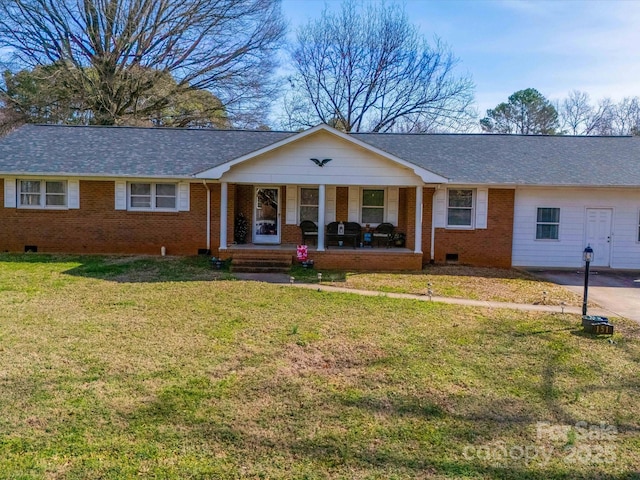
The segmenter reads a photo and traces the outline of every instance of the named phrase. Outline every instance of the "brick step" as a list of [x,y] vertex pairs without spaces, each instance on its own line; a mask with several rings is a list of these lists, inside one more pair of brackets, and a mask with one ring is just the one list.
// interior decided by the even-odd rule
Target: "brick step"
[[289,273],[289,267],[262,266],[248,265],[232,265],[231,270],[232,273]]
[[233,255],[232,258],[234,262],[239,261],[245,262],[256,261],[270,261],[291,264],[292,262],[292,255],[279,255],[281,256],[263,255],[244,256]]
[[287,273],[291,267],[292,263],[292,254],[275,254],[271,252],[255,253],[257,252],[248,252],[246,253],[235,253],[232,257],[231,271],[239,273]]
[[246,267],[254,266],[257,267],[268,267],[287,268],[287,269],[291,267],[291,262],[287,262],[272,260],[255,259],[253,260],[239,260],[233,259],[232,264],[233,267],[241,266]]

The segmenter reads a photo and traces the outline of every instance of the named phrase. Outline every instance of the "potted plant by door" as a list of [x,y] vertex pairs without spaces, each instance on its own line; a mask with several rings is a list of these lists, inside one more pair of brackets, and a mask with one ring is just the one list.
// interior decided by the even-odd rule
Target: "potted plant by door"
[[391,242],[393,246],[400,247],[404,247],[406,242],[406,236],[403,232],[397,232],[392,234]]
[[236,215],[234,225],[234,241],[238,244],[242,244],[246,243],[246,237],[248,233],[248,223],[246,218],[242,212],[241,212]]

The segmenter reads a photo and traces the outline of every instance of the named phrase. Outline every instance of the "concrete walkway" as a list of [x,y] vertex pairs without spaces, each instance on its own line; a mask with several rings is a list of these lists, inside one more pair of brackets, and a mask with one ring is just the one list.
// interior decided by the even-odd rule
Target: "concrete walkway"
[[[431,301],[440,303],[489,308],[501,308],[540,312],[559,313],[581,314],[581,307],[571,306],[540,305],[500,302],[433,296],[431,298],[425,295],[380,292],[376,291],[354,289],[324,284],[293,283],[292,287],[320,291],[346,293],[368,296],[384,296],[389,298],[410,299],[421,301]],[[290,277],[286,274],[243,274],[237,273],[236,277],[241,280],[258,281],[277,284],[290,284]],[[597,315],[609,317],[620,316],[609,310],[601,308],[589,308],[589,315]]]

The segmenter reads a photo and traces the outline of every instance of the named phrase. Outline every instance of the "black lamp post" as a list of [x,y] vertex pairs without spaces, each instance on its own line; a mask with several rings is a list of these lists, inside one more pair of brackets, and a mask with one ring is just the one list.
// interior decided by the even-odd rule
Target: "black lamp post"
[[582,312],[583,317],[587,315],[587,307],[588,289],[589,273],[590,263],[593,259],[594,252],[590,245],[587,245],[583,252],[583,260],[585,263],[585,269],[584,292]]

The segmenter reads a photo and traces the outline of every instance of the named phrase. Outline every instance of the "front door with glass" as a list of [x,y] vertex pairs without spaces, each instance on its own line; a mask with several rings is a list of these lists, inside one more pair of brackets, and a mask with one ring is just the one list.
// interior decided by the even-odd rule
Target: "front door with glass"
[[279,227],[280,221],[279,188],[275,187],[257,187],[255,190],[255,195],[253,239],[253,243],[274,244],[280,243],[280,231]]

